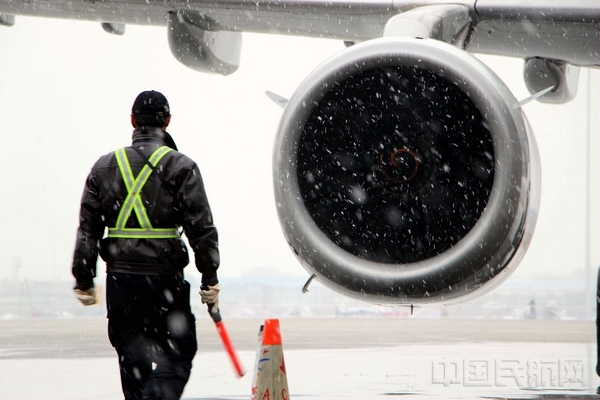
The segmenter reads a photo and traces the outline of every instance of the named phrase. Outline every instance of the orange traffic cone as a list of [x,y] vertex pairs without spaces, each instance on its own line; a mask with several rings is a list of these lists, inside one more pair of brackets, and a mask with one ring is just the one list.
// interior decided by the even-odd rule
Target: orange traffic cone
[[282,347],[282,343],[279,324],[279,320],[275,319],[267,319],[259,332],[259,347],[256,355],[254,380],[252,386],[252,400],[289,400],[289,393],[285,366]]

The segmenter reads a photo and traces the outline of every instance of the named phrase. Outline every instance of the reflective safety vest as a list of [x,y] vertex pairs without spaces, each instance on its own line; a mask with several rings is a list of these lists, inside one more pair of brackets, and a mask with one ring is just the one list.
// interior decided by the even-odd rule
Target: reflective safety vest
[[[114,151],[120,171],[128,192],[128,194],[121,208],[114,228],[109,228],[107,237],[118,238],[179,238],[180,235],[176,228],[153,228],[146,211],[140,194],[143,188],[159,161],[172,149],[166,146],[162,146],[152,153],[148,161],[152,165],[153,169],[146,163],[136,178],[134,176],[127,157],[125,148]],[[135,212],[140,228],[127,228],[126,224],[133,210]]]

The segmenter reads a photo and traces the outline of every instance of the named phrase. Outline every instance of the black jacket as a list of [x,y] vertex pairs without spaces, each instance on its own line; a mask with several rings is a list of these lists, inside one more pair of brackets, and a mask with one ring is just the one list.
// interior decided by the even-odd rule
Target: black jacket
[[[114,152],[103,156],[96,162],[88,176],[82,197],[78,230],[73,260],[72,272],[76,279],[76,288],[84,290],[93,286],[93,279],[96,275],[96,262],[99,253],[107,265],[107,271],[154,275],[180,273],[189,262],[186,246],[181,238],[157,239],[103,238],[105,228],[114,227],[122,205],[128,193],[120,172]],[[219,266],[218,236],[199,169],[193,160],[174,149],[164,156],[142,189],[141,197],[153,228],[165,228],[182,227],[195,256],[196,267],[202,275],[202,285],[213,285],[217,283],[217,270]],[[165,133],[160,128],[142,127],[134,130],[132,146],[138,147],[147,158],[159,147],[165,144]],[[133,173],[136,177],[146,162],[131,146],[125,150]],[[133,228],[140,227],[133,211],[126,226]]]

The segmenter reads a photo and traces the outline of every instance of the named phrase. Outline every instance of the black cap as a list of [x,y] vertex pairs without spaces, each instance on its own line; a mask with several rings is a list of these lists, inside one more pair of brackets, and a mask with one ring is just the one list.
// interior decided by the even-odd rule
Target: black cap
[[170,113],[170,109],[169,104],[166,98],[161,92],[153,91],[144,91],[137,96],[132,107],[132,113],[138,125],[149,126],[162,127]]

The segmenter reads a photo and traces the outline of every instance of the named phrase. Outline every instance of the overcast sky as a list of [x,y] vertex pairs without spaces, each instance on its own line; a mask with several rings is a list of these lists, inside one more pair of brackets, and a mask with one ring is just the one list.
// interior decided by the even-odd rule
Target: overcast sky
[[[96,23],[17,17],[15,27],[0,27],[0,123],[2,138],[0,149],[0,279],[68,280],[78,217],[79,202],[85,178],[97,157],[130,143],[132,129],[129,120],[131,105],[138,92],[151,89],[163,92],[170,101],[173,117],[169,130],[181,151],[193,158],[200,167],[221,239],[221,276],[244,276],[260,269],[274,273],[307,276],[284,242],[274,207],[271,173],[272,148],[281,109],[263,94],[267,89],[289,98],[296,87],[318,64],[345,47],[339,41],[245,34],[241,69],[229,77],[201,74],[188,69],[174,60],[168,47],[166,28],[129,26],[123,37],[109,35]],[[585,278],[586,248],[591,243],[589,262],[595,270],[600,262],[599,173],[599,102],[600,70],[582,70],[578,97],[570,104],[559,106],[531,103],[525,107],[538,141],[543,165],[542,201],[538,225],[529,252],[512,279],[549,278]],[[528,95],[522,80],[522,61],[495,57],[482,58],[505,80],[519,100]],[[587,220],[591,221],[591,236],[586,236]],[[588,129],[593,132],[588,152]],[[586,215],[588,198],[592,214]],[[103,277],[104,262],[97,267]],[[586,179],[595,183],[588,187]]]

